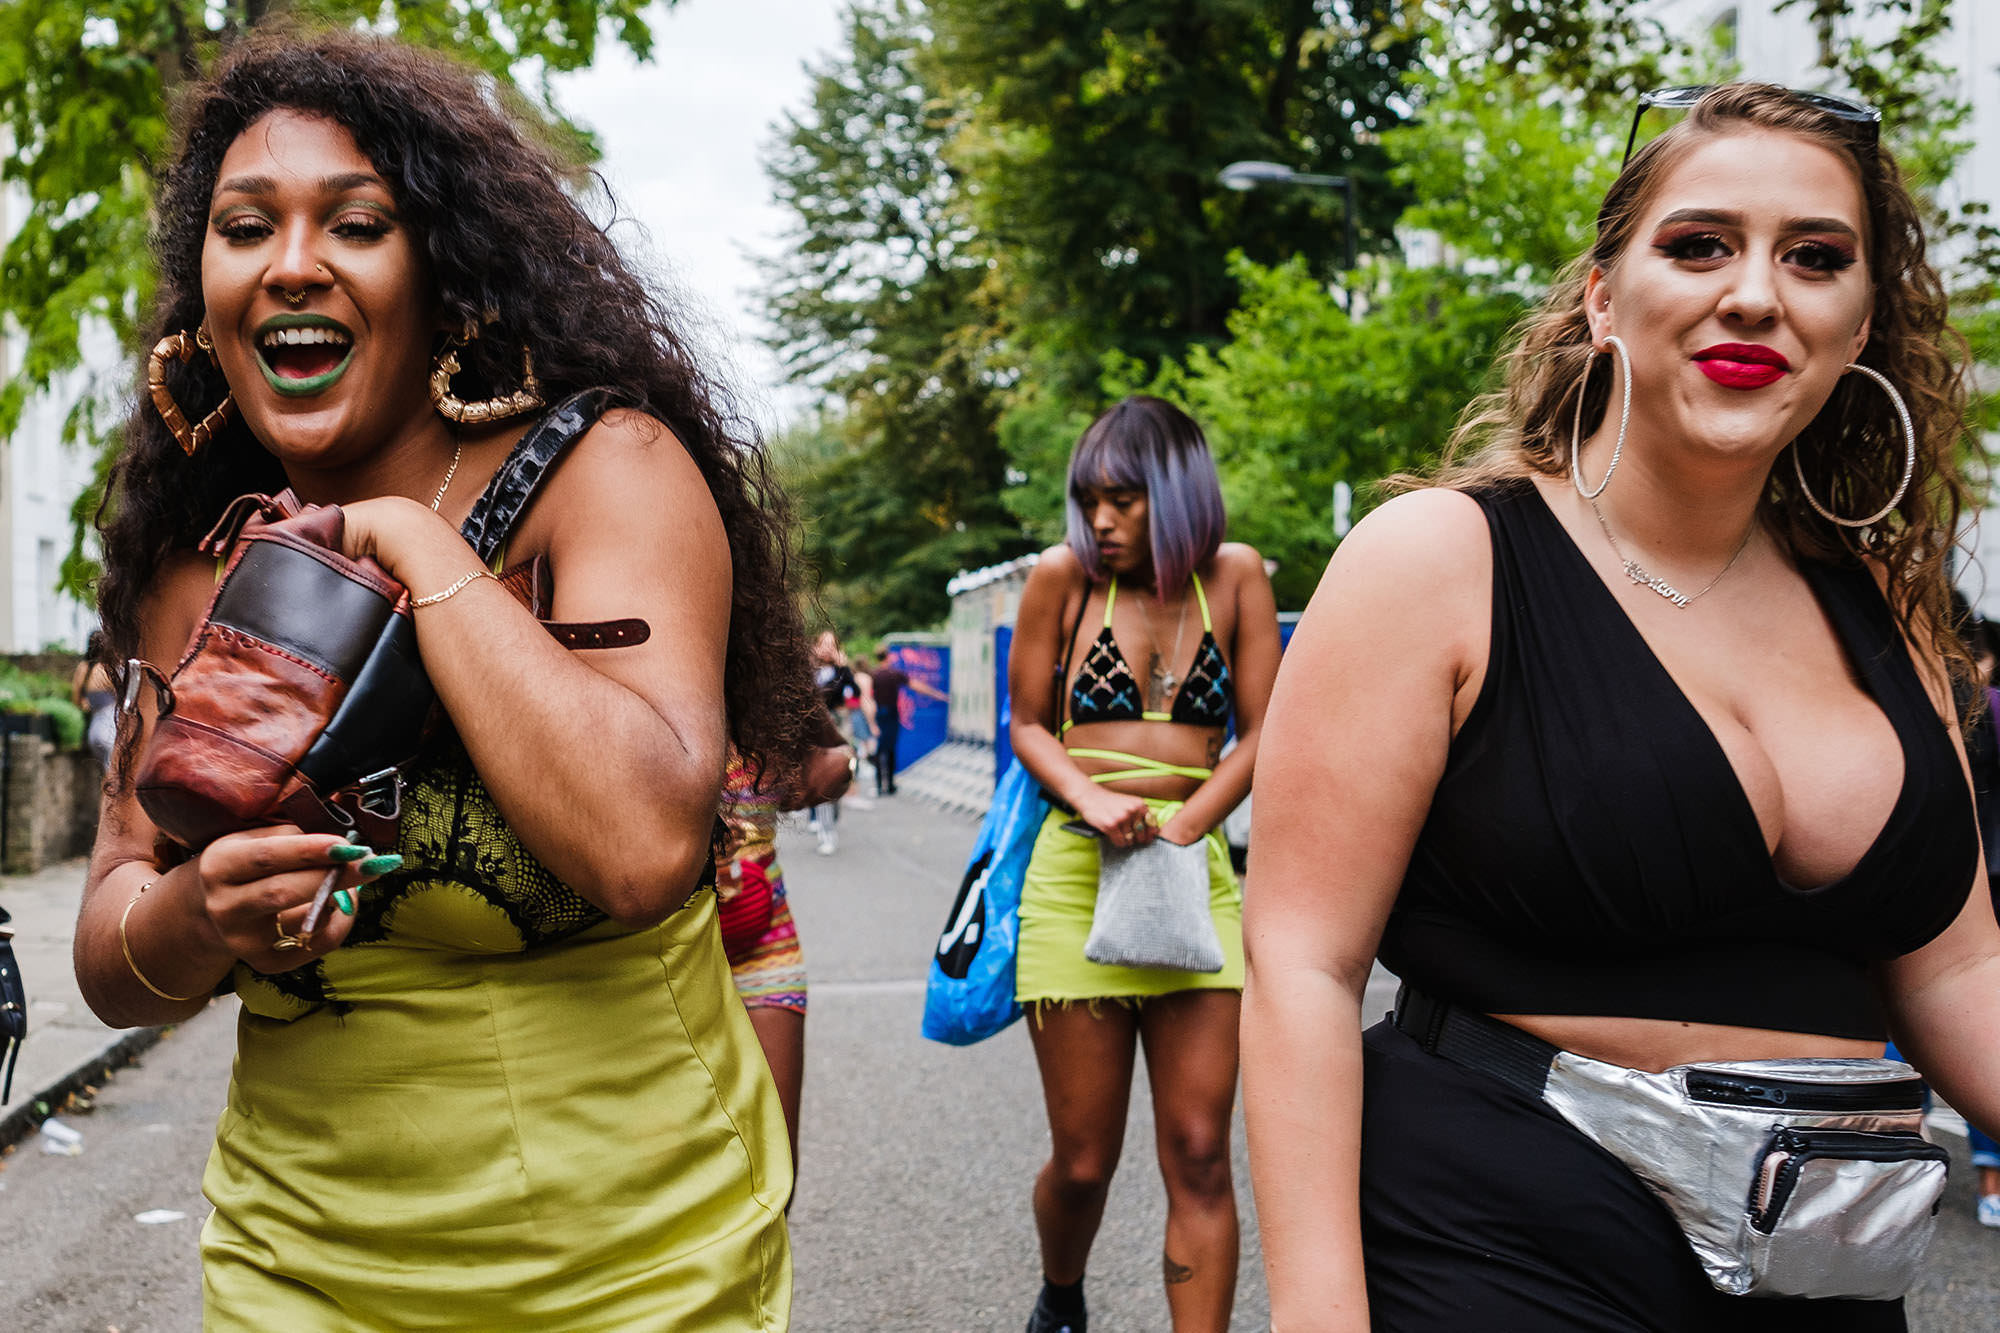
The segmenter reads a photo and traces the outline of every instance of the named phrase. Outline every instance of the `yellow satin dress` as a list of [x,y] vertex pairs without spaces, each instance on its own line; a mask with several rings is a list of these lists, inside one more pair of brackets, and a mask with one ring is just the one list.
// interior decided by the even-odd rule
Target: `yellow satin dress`
[[722,952],[712,892],[704,890],[657,928],[624,931],[544,869],[513,836],[455,740],[419,764],[404,798],[400,842],[405,868],[363,890],[350,943],[311,967],[267,978],[239,965],[235,985],[243,1004],[233,1078],[203,1186],[215,1209],[203,1230],[205,1328],[211,1333],[358,1333],[393,1329],[620,1333],[785,1330],[792,1273],[784,1214],[793,1176],[780,1103]]

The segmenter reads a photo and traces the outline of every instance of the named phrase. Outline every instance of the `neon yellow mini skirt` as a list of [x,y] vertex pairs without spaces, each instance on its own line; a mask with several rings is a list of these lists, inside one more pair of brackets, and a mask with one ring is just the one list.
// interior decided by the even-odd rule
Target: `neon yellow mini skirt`
[[[1195,989],[1242,989],[1244,976],[1241,918],[1241,891],[1219,831],[1208,834],[1211,909],[1224,954],[1223,970],[1210,974],[1101,965],[1085,959],[1084,950],[1095,908],[1099,870],[1099,841],[1061,828],[1075,816],[1059,809],[1050,811],[1039,832],[1025,877],[1020,907],[1015,996],[1023,1004],[1141,998]],[[1183,802],[1147,798],[1156,824],[1165,824]]]

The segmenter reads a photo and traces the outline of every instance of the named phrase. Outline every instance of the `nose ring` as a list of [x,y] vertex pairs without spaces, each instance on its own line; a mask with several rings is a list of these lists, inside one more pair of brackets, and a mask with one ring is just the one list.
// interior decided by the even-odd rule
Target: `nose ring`
[[296,292],[280,288],[281,294],[284,301],[292,307],[297,307],[303,304],[307,296],[303,289]]

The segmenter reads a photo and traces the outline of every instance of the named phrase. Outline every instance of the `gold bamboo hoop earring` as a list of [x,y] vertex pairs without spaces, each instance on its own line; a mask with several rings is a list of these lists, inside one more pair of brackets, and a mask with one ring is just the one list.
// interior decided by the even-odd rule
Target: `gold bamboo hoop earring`
[[190,427],[183,412],[166,383],[166,364],[168,357],[189,363],[199,349],[213,355],[213,347],[206,334],[205,326],[199,326],[193,334],[183,331],[160,339],[147,360],[147,381],[149,394],[156,410],[187,455],[191,457],[214,438],[235,410],[233,395],[229,394],[198,423]]
[[1578,396],[1573,422],[1570,468],[1572,484],[1579,495],[1588,500],[1594,500],[1603,493],[1619,463],[1629,424],[1632,380],[1629,352],[1620,337],[1613,335],[1605,339],[1607,347],[1614,349],[1623,372],[1623,390],[1618,432],[1611,461],[1603,477],[1594,489],[1586,487],[1581,470],[1580,455],[1581,423],[1589,376],[1599,351],[1593,350],[1577,390]]
[[1812,508],[1825,519],[1839,526],[1850,528],[1862,528],[1870,526],[1889,515],[1902,501],[1913,478],[1916,458],[1916,445],[1913,424],[1905,401],[1891,382],[1875,369],[1851,362],[1844,368],[1848,371],[1859,371],[1878,384],[1888,395],[1896,411],[1905,438],[1905,464],[1899,484],[1889,501],[1872,515],[1858,519],[1841,518],[1833,513],[1813,495],[1806,481],[1800,460],[1797,442],[1793,442],[1791,450],[1798,486]]
[[534,372],[531,353],[524,344],[522,351],[523,383],[517,391],[485,400],[467,402],[456,397],[451,391],[451,378],[462,370],[456,354],[459,346],[472,340],[468,337],[459,344],[448,347],[435,363],[430,382],[430,394],[435,410],[448,421],[468,425],[479,425],[502,420],[537,409],[544,404]]

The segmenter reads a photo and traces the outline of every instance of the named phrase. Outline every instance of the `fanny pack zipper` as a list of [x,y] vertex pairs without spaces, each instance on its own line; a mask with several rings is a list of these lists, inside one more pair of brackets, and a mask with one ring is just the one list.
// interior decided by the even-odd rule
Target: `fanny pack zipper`
[[1785,1155],[1785,1159],[1758,1189],[1750,1201],[1749,1220],[1752,1228],[1764,1234],[1771,1234],[1808,1161],[1827,1159],[1886,1163],[1910,1160],[1949,1161],[1949,1153],[1911,1130],[1882,1133],[1835,1130],[1796,1130],[1781,1127],[1774,1131],[1764,1156]]
[[1865,1083],[1820,1083],[1781,1079],[1755,1078],[1696,1070],[1686,1076],[1686,1091],[1691,1100],[1713,1104],[1805,1112],[1920,1111],[1924,1086],[1922,1079],[1916,1077]]

